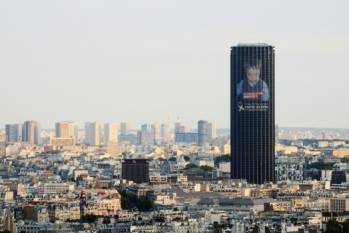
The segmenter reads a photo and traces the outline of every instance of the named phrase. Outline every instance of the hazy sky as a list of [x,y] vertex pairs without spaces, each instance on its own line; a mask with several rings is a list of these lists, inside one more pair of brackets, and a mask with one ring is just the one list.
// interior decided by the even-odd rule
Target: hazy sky
[[112,0],[108,1],[70,0],[0,1],[0,128],[6,123],[22,122],[27,119],[37,119],[44,127],[53,126],[53,122],[62,120],[85,121],[131,121],[135,127],[144,122],[173,122],[178,117],[187,124],[194,125],[199,118],[215,122],[218,127],[229,127],[229,47],[240,42],[268,42],[276,47],[276,118],[279,125],[286,126],[349,127],[349,13],[349,1],[298,0],[294,1],[268,0],[244,1],[222,0]]

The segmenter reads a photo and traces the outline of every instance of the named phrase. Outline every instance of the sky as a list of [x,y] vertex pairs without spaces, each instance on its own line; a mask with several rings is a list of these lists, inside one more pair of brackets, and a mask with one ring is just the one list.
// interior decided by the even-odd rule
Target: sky
[[349,128],[349,67],[349,13],[349,1],[299,0],[290,1],[270,0],[241,1],[229,0],[131,0],[127,1],[115,0],[37,0],[7,1],[0,2],[0,128],[6,123],[15,123],[30,119],[38,120],[43,127],[53,127],[55,121],[68,120],[80,122],[90,121],[111,122],[129,121],[135,128],[144,123],[181,121],[194,127],[198,119],[212,120],[219,128],[229,127],[230,107],[229,103],[230,79],[229,57],[230,47],[239,43],[265,42],[276,47],[276,122],[279,126]]

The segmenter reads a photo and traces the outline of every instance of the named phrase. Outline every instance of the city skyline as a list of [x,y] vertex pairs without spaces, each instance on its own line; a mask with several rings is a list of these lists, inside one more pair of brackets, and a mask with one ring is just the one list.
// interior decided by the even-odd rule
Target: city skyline
[[[345,43],[349,37],[349,32],[346,28],[348,2],[327,5],[327,1],[292,2],[264,1],[253,4],[230,1],[224,1],[219,4],[207,1],[200,1],[200,10],[196,10],[198,1],[189,2],[179,1],[168,3],[158,1],[131,3],[107,1],[103,5],[90,1],[79,2],[63,1],[55,2],[39,1],[34,3],[27,1],[20,10],[15,2],[2,2],[0,9],[0,50],[0,75],[3,83],[0,87],[0,104],[2,108],[1,128],[7,122],[21,122],[27,119],[36,119],[44,127],[65,119],[81,122],[96,120],[103,122],[127,120],[137,125],[147,122],[164,122],[169,118],[173,123],[178,117],[187,123],[202,118],[215,122],[220,127],[229,128],[229,47],[240,42],[266,42],[273,45],[277,51],[276,80],[276,123],[282,126],[292,126],[338,128],[348,128],[347,113],[342,109],[346,99],[346,56],[348,49]],[[292,16],[296,10],[297,18]]]
[[329,2],[324,0],[292,1],[271,0],[240,2],[236,0],[212,1],[208,0],[174,1],[153,0],[127,1],[62,0],[56,1],[0,1],[0,103],[1,109],[0,134],[0,233],[82,233],[143,233],[201,233],[317,233],[349,233],[349,113],[345,109],[349,96],[346,66],[349,34],[347,25],[349,2]]
[[[97,123],[102,125],[105,130],[105,124],[116,124],[116,126],[122,128],[122,125],[126,123],[127,125],[127,130],[133,131],[143,127],[141,126],[147,124],[151,125],[155,124],[160,126],[165,125],[174,132],[175,130],[177,122],[182,125],[186,129],[190,131],[198,129],[197,124],[200,121],[207,121],[199,118],[194,122],[188,123],[180,120],[174,121],[168,122],[170,121],[159,122],[145,121],[138,125],[131,122],[125,121],[94,121],[90,120],[85,122],[79,121],[61,120],[57,122],[54,122],[45,127],[40,122],[33,119],[28,119],[18,122],[6,122],[0,125],[0,130],[6,130],[6,125],[15,126],[20,125],[24,122],[29,121],[36,121],[39,125],[41,130],[47,130],[55,132],[57,135],[57,124],[67,123],[76,125],[78,130],[84,130],[87,123]],[[230,128],[219,127],[217,128],[215,122],[211,122],[209,123],[214,124],[215,128],[227,130]],[[117,130],[119,132],[118,127]],[[122,135],[121,131],[120,132]]]

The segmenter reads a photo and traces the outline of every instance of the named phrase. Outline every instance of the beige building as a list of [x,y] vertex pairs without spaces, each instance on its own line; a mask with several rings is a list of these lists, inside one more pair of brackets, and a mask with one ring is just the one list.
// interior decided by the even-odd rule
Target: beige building
[[121,197],[119,193],[115,190],[110,191],[112,190],[95,189],[97,190],[86,191],[96,195],[93,199],[88,201],[87,204],[85,211],[86,214],[92,214],[101,216],[110,215],[116,214],[117,211],[121,210]]
[[110,143],[117,143],[118,141],[118,133],[117,124],[115,123],[106,123],[104,126],[104,145],[108,145]]
[[1,219],[0,220],[0,229],[6,231],[6,230],[11,232],[12,233],[17,233],[17,230],[14,216],[13,215],[9,209],[6,209]]
[[74,144],[75,143],[73,138],[52,138],[51,142],[52,146],[58,148],[56,147],[60,147],[73,146]]
[[50,221],[61,221],[63,222],[69,220],[76,220],[80,219],[80,208],[79,203],[77,200],[76,202],[72,202],[62,203],[52,204],[48,209]]
[[114,214],[119,210],[121,210],[121,201],[120,197],[114,197],[112,198],[107,198],[103,199],[95,200],[88,202],[86,209],[86,213],[91,214],[97,215],[99,216],[103,216],[107,215]]
[[290,208],[292,207],[291,202],[287,201],[278,201],[270,203],[270,207],[271,207],[273,211],[278,211],[280,212],[289,211],[293,210]]
[[156,196],[155,204],[162,205],[172,205],[177,203],[177,198],[176,193],[172,193],[174,194],[161,194]]
[[275,152],[280,152],[285,155],[287,155],[294,154],[298,152],[298,148],[295,146],[286,146],[279,144],[278,143],[275,147]]
[[142,225],[138,226],[131,226],[130,228],[130,232],[133,233],[154,233],[158,232],[157,229],[158,228],[154,225]]
[[176,233],[199,233],[199,223],[194,219],[189,219],[187,222],[183,223],[184,222],[179,222],[173,221],[172,223],[172,227]]
[[37,205],[31,205],[23,207],[22,215],[23,213],[23,219],[26,220],[33,221],[39,223],[44,223],[49,222],[49,214],[47,209],[45,206]]
[[54,195],[67,193],[69,189],[69,187],[67,184],[63,183],[43,183],[38,186],[38,194],[41,195]]
[[97,122],[88,122],[86,123],[85,124],[85,144],[93,146],[100,146],[101,142],[101,127],[99,123]]
[[210,189],[209,184],[196,183],[194,186],[194,191],[197,192],[210,192]]
[[340,158],[347,157],[349,156],[349,148],[340,148],[338,149],[334,149],[332,153],[333,156],[336,157]]
[[117,142],[108,142],[107,147],[107,154],[112,155],[110,156],[115,156],[120,154],[119,151],[120,153],[119,147]]
[[57,122],[55,126],[55,134],[56,138],[62,138],[69,139],[67,138],[73,139],[73,142],[76,143],[78,135],[78,129],[77,125],[73,122],[70,122],[65,121],[61,122]]
[[329,212],[344,213],[342,212],[349,211],[349,199],[343,198],[334,198],[329,200]]
[[223,147],[223,154],[230,154],[231,152],[231,145],[229,144],[225,144]]

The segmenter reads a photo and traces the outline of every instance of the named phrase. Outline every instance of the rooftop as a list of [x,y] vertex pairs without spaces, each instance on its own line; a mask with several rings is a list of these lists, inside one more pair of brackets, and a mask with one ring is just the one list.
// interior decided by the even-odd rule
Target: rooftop
[[236,47],[265,47],[272,46],[266,43],[238,43]]

